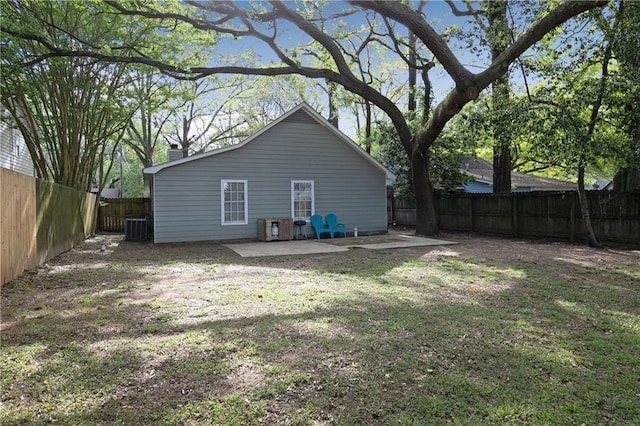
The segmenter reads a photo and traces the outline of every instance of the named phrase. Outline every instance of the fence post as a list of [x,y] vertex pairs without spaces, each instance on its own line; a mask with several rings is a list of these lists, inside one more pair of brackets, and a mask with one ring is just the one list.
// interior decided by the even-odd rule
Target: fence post
[[473,232],[473,199],[475,199],[471,196],[468,197],[469,203],[469,232]]
[[511,202],[512,208],[512,230],[513,236],[517,236],[518,234],[518,224],[517,203],[517,198],[516,193],[511,193],[512,203]]
[[392,225],[396,226],[395,207],[396,200],[395,195],[393,191],[391,194],[391,221]]
[[575,209],[576,205],[575,196],[575,191],[571,191],[570,216],[569,220],[570,226],[570,232],[569,239],[571,243],[575,243]]

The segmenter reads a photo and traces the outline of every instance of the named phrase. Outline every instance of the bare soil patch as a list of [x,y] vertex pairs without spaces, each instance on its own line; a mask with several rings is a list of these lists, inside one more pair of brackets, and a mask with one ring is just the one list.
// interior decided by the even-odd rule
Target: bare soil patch
[[[219,243],[156,244],[124,241],[122,235],[98,235],[1,288],[0,423],[127,424],[416,424],[430,418],[434,423],[511,424],[634,424],[639,418],[637,347],[640,343],[640,251],[591,248],[563,243],[448,233],[437,237],[459,244],[370,251],[360,249],[318,255],[243,258]],[[411,229],[398,229],[384,235],[322,241],[348,245],[390,242]]]

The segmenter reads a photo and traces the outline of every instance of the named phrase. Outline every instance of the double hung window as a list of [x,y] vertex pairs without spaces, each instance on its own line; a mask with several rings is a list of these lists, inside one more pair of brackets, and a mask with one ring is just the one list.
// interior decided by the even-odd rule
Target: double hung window
[[243,225],[248,223],[248,207],[247,180],[221,180],[222,203],[221,210],[221,221],[222,225]]
[[309,220],[314,213],[314,182],[306,180],[304,181],[291,181],[291,188],[292,212],[292,217],[296,219],[302,219]]

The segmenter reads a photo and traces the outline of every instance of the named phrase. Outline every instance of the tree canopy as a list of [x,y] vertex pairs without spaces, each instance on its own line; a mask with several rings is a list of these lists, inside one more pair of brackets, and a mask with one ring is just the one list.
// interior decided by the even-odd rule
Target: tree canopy
[[[116,16],[127,29],[156,27],[155,37],[143,37],[143,44],[122,35],[102,44],[89,43],[81,37],[71,35],[73,43],[63,44],[23,27],[1,31],[38,45],[42,52],[24,58],[21,65],[36,64],[51,58],[83,58],[91,61],[152,66],[175,78],[196,80],[210,75],[302,76],[324,83],[331,104],[336,86],[363,100],[363,105],[383,112],[395,129],[397,141],[408,161],[417,209],[417,234],[432,235],[438,231],[432,196],[432,179],[429,174],[432,149],[447,123],[484,90],[505,75],[518,58],[552,32],[559,31],[566,22],[586,11],[606,5],[603,0],[581,0],[565,1],[542,8],[535,14],[528,13],[521,31],[511,33],[506,43],[496,44],[485,66],[478,72],[471,72],[463,63],[464,50],[455,50],[453,41],[446,29],[438,31],[430,22],[424,2],[379,1],[375,2],[354,0],[342,3],[312,1],[290,2],[277,1],[261,2],[204,2],[192,0],[157,3],[152,2],[107,0],[100,6],[107,16]],[[409,112],[385,82],[391,81],[384,68],[370,61],[374,50],[381,63],[397,61],[404,67],[421,71],[426,87],[429,73],[434,66],[442,67],[455,85],[433,108],[416,128],[411,125],[415,112]],[[167,54],[165,35],[188,36],[180,45],[182,54]],[[475,19],[473,10],[459,10],[453,2],[447,2],[452,13],[465,19]],[[211,44],[189,56],[194,40],[201,46],[208,40]],[[489,20],[488,26],[497,25],[500,20]],[[261,52],[257,57],[247,52]]]

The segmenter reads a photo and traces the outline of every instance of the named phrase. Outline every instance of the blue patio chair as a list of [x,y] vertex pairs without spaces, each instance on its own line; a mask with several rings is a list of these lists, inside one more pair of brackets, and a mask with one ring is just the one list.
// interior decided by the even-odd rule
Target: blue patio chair
[[333,237],[337,233],[342,233],[345,238],[347,231],[345,224],[338,223],[337,215],[330,213],[325,216],[326,223]]
[[331,238],[333,238],[333,231],[325,224],[323,222],[322,216],[317,214],[313,214],[310,219],[313,228],[314,228],[317,239],[320,239],[321,234],[326,233],[330,234]]

